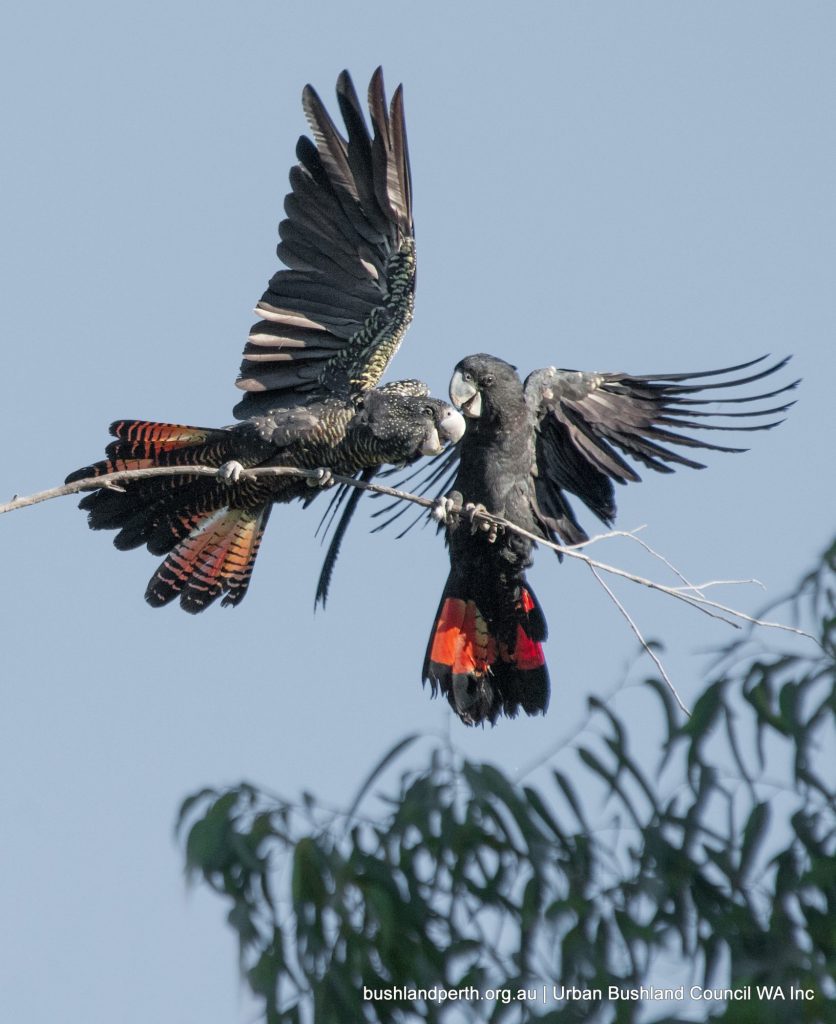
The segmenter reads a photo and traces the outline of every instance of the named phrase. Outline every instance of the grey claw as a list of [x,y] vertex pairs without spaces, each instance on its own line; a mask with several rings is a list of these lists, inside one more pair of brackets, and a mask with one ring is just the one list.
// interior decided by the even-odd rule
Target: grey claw
[[458,525],[459,519],[462,509],[462,497],[458,492],[454,491],[450,495],[439,497],[433,506],[430,515],[440,523],[453,530]]
[[333,485],[333,474],[331,470],[326,468],[319,468],[312,472],[316,475],[308,476],[306,481],[308,486],[312,488],[324,488]]
[[470,502],[464,506],[464,511],[471,525],[471,534],[482,528],[482,522],[476,519],[478,513],[486,511],[485,506],[481,504]]
[[218,478],[226,484],[230,486],[238,483],[244,470],[243,465],[236,460],[229,460],[218,468],[217,473]]
[[467,503],[464,510],[469,518],[471,526],[471,533],[475,534],[478,530],[487,534],[486,540],[490,543],[495,543],[502,528],[500,524],[494,523],[484,519],[475,518],[481,513],[487,513],[486,507],[482,504]]
[[431,513],[432,518],[441,523],[447,525],[449,520],[454,513],[456,507],[454,501],[450,498],[446,496],[438,498],[432,508]]

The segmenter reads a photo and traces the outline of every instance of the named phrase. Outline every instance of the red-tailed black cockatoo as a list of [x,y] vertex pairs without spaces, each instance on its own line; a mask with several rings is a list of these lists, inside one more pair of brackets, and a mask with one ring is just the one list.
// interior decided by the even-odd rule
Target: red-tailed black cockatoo
[[423,673],[435,693],[440,690],[464,723],[495,722],[500,714],[544,714],[549,700],[549,678],[542,648],[547,632],[544,614],[526,578],[535,543],[509,530],[484,531],[461,508],[478,505],[543,539],[571,545],[588,539],[566,497],[576,495],[604,524],[612,524],[616,511],[613,482],[626,483],[641,479],[625,456],[651,469],[669,474],[677,466],[704,467],[676,449],[704,449],[727,452],[742,451],[683,434],[679,431],[766,430],[777,424],[765,418],[782,413],[793,403],[769,401],[795,387],[796,381],[766,393],[730,395],[724,389],[757,382],[783,368],[787,359],[763,369],[760,360],[702,373],[642,375],[582,372],[550,368],[533,371],[523,383],[513,366],[495,357],[479,353],[458,362],[450,384],[450,398],[468,419],[464,438],[446,457],[453,489],[439,505],[439,517],[446,521],[450,568],[427,651]]
[[123,491],[101,487],[81,500],[91,528],[117,530],[114,545],[123,550],[145,545],[155,555],[167,555],[147,585],[146,600],[156,607],[178,599],[185,610],[198,613],[222,594],[224,605],[237,605],[246,593],[259,544],[274,504],[299,499],[307,504],[318,492],[299,476],[250,479],[241,470],[268,465],[315,469],[370,479],[381,465],[408,463],[462,437],[464,418],[445,401],[429,398],[427,385],[413,379],[377,386],[413,317],[415,263],[410,174],[401,87],[387,107],[381,70],[376,70],[369,87],[370,132],[349,74],[343,71],[337,82],[337,97],[347,136],[341,135],[313,88],[305,87],[302,100],[312,136],[298,141],[277,252],[286,269],[276,271],[256,308],[261,319],[251,328],[237,384],[246,394],[233,411],[240,423],[217,429],[125,419],[111,425],[112,441],[103,460],[73,472],[67,482],[124,470],[184,465],[217,467],[218,476],[186,475],[148,478],[123,485]]

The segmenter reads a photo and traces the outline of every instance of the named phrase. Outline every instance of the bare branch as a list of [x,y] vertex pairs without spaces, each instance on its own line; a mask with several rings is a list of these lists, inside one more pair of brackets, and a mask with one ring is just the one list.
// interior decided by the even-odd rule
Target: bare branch
[[[732,619],[739,619],[755,625],[784,630],[817,642],[812,635],[798,628],[779,623],[758,619],[740,611],[707,598],[700,592],[701,588],[686,583],[686,587],[671,587],[590,558],[580,550],[598,539],[594,538],[580,544],[567,546],[551,542],[504,520],[500,517],[477,511],[475,517],[502,526],[541,545],[573,558],[577,558],[594,568],[629,580],[635,583],[666,594],[684,602],[711,617],[718,619],[735,628],[740,628]],[[634,537],[629,533],[615,533],[621,536]],[[674,570],[679,579],[683,579],[680,573]],[[705,586],[717,585],[708,582]]]
[[[787,631],[816,641],[810,634],[798,628],[756,618],[705,597],[703,589],[720,581],[705,584],[701,587],[692,585],[660,555],[637,538],[634,532],[615,531],[573,546],[564,546],[544,539],[504,519],[478,509],[474,517],[527,538],[540,545],[585,562],[590,567],[671,596],[708,615],[736,628],[740,628],[734,619],[765,627]],[[590,558],[580,549],[611,536],[625,536],[637,541],[650,553],[665,562],[685,585],[681,587],[671,587]],[[63,496],[105,488],[119,488],[120,484],[155,476],[197,475],[216,476],[217,468],[204,466],[179,466],[175,467],[152,467],[90,477],[24,497],[17,497],[0,507],[0,514]],[[428,509],[435,507],[434,500],[382,485],[334,474],[331,479],[335,483],[371,491],[414,503]],[[321,472],[293,467],[258,467],[243,471],[242,477],[252,479],[288,475],[318,479]]]
[[[218,468],[196,465],[189,466],[155,467],[124,471],[86,478],[43,491],[27,497],[15,496],[10,502],[0,505],[0,514],[56,498],[103,488],[121,489],[120,484],[157,476],[199,475],[206,476],[218,476]],[[411,501],[428,508],[433,507],[434,501],[377,484],[372,484],[349,477],[333,474],[333,482],[380,493],[393,497]],[[320,474],[318,470],[307,470],[294,467],[277,466],[249,469],[242,472],[241,479],[291,475],[317,480]]]
[[[157,476],[199,475],[217,476],[217,468],[202,466],[177,466],[175,467],[151,467],[142,469],[125,471],[86,478],[43,491],[27,497],[15,497],[9,502],[0,506],[0,513],[9,512],[55,498],[103,488],[118,490],[120,484]],[[241,477],[266,474],[275,475],[294,475],[315,477],[317,472],[285,467],[272,467],[266,470],[246,471]],[[347,482],[340,478],[334,478],[341,482]]]

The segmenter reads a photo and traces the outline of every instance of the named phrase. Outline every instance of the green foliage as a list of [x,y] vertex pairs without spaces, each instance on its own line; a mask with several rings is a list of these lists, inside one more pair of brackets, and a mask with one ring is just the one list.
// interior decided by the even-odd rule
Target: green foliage
[[[727,1022],[836,1021],[836,797],[833,784],[836,710],[835,545],[800,586],[792,606],[802,621],[814,623],[820,648],[769,653],[742,639],[726,651],[688,721],[680,725],[670,694],[658,681],[648,680],[647,692],[662,705],[665,728],[656,769],[648,771],[630,751],[627,727],[603,702],[590,698],[591,720],[570,773],[550,765],[537,785],[514,783],[494,765],[470,763],[446,748],[432,750],[427,766],[404,772],[386,813],[374,819],[359,814],[368,791],[416,739],[408,736],[370,774],[348,813],[326,810],[306,793],[298,803],[268,796],[247,783],[222,792],[205,790],[184,802],[180,816],[188,869],[230,902],[229,921],[239,936],[242,969],[253,992],[263,1000],[267,1024],[428,1021],[675,1021],[650,1001],[608,999],[609,987],[660,986],[659,958],[680,963],[679,984],[718,988],[752,986],[752,999],[705,1002],[702,1018]],[[470,994],[465,1016],[460,1002],[435,1000],[439,988]],[[757,999],[757,985],[783,986],[785,1000]],[[581,990],[576,999],[552,1000],[554,985]],[[605,822],[588,820],[603,794]],[[810,1000],[789,1000],[789,989],[813,991]],[[489,988],[501,995],[478,999]]]

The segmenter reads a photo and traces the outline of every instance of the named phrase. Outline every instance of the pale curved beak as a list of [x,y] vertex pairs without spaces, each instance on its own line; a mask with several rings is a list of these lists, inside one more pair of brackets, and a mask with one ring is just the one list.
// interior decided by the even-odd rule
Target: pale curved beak
[[466,416],[472,418],[478,418],[481,414],[482,401],[480,392],[472,383],[465,381],[460,371],[456,370],[452,376],[449,389],[450,398],[454,405]]
[[439,432],[443,440],[453,444],[457,443],[463,437],[466,427],[466,423],[462,414],[452,407],[448,407],[446,411],[439,421]]
[[464,418],[458,411],[451,407],[447,407],[437,426],[428,431],[420,449],[422,455],[434,455],[439,454],[447,443],[454,444],[460,440],[465,431],[466,424]]
[[426,434],[420,448],[420,453],[426,456],[439,454],[444,449],[439,437],[438,431],[433,427]]

